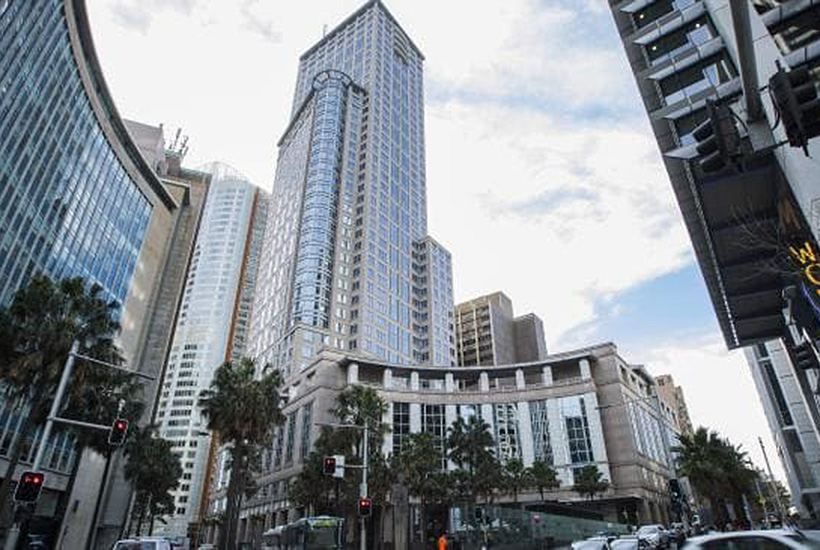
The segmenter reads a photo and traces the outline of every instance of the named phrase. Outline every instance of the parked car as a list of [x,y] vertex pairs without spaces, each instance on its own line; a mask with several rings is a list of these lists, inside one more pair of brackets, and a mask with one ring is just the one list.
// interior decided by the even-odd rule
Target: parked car
[[665,549],[669,547],[669,538],[668,533],[662,525],[657,524],[655,525],[646,525],[639,528],[636,534],[638,539],[646,542],[648,547],[652,549]]
[[648,550],[648,543],[644,540],[640,539],[636,536],[622,536],[614,540],[610,541],[610,546],[611,550]]
[[595,536],[584,540],[578,541],[572,543],[572,550],[611,550],[608,537],[602,536]]
[[119,541],[114,545],[113,550],[172,550],[172,545],[167,539],[150,537],[151,538],[127,539]]
[[687,541],[683,548],[687,550],[727,550],[760,548],[770,550],[820,549],[820,544],[816,541],[809,539],[798,531],[781,529],[775,530],[738,531],[722,533],[713,533],[692,538]]
[[669,542],[675,542],[678,547],[679,547],[683,544],[687,537],[687,531],[685,526],[681,523],[673,523],[670,527],[668,532]]

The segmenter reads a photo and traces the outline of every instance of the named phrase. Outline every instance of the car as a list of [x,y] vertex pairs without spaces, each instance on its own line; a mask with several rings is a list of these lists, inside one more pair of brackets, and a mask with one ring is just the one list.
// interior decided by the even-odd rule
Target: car
[[769,550],[820,549],[820,543],[809,539],[798,531],[783,529],[776,530],[735,531],[723,533],[714,533],[700,536],[689,539],[683,547],[686,550],[742,550],[759,548]]
[[650,549],[664,549],[669,547],[669,538],[668,533],[662,525],[655,524],[653,525],[645,525],[639,528],[636,534],[638,539],[645,541]]
[[148,537],[150,538],[128,539],[120,540],[114,545],[113,550],[172,550],[171,542],[166,539],[162,538]]
[[638,538],[637,536],[623,536],[609,542],[611,550],[644,550],[649,548],[646,541]]
[[208,543],[209,544],[203,544],[199,546],[197,550],[216,550],[216,546],[212,544]]
[[602,536],[595,536],[584,540],[573,542],[571,546],[573,550],[611,550],[608,537]]

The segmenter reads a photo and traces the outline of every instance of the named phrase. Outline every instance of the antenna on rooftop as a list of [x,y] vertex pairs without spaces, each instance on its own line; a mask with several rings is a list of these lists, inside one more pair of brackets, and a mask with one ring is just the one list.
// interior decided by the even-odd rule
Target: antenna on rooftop
[[327,34],[327,30],[328,26],[329,25],[325,24],[323,26],[323,39]]

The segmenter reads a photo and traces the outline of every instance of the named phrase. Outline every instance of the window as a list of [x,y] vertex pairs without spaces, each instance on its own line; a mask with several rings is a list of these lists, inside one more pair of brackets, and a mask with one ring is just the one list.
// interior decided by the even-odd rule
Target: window
[[442,462],[442,467],[446,467],[446,459],[444,451],[445,426],[444,405],[440,404],[422,404],[422,432],[432,434],[436,439],[436,446],[441,454]]
[[410,434],[410,407],[409,403],[393,402],[393,424],[392,428],[393,440],[393,454],[397,455],[401,450],[404,439]]
[[290,413],[287,418],[287,443],[285,453],[285,463],[290,465],[293,461],[294,448],[295,438],[296,416],[296,412]]
[[302,427],[300,447],[300,456],[304,462],[310,452],[310,441],[312,418],[312,403],[308,403],[302,407]]
[[561,401],[562,412],[565,422],[571,464],[579,464],[591,462],[594,460],[584,397],[573,397],[563,398]]
[[521,448],[519,436],[518,415],[517,406],[513,403],[499,403],[494,405],[496,444],[498,458],[503,462],[514,458],[521,459]]
[[532,431],[534,456],[535,460],[543,461],[551,465],[553,464],[553,456],[550,439],[547,403],[546,399],[538,401],[532,401],[529,403]]

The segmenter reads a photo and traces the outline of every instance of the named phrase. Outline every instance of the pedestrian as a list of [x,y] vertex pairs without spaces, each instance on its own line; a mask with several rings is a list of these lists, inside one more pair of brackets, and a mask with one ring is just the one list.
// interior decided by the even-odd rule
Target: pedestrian
[[438,550],[447,550],[447,532],[443,531],[441,535],[438,539]]

